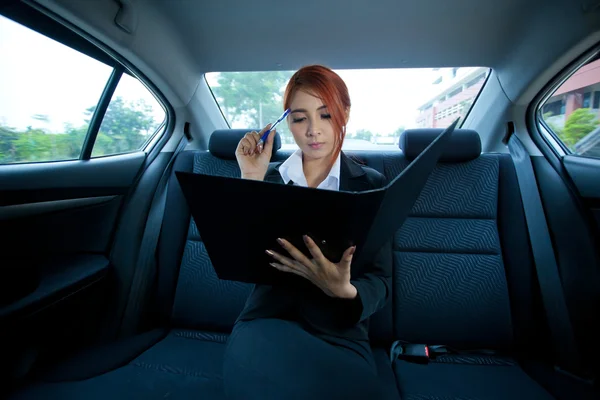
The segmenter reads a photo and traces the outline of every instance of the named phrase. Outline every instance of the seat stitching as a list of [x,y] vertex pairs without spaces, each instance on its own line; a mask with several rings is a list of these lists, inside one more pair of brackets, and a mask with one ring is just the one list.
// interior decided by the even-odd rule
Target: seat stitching
[[143,362],[133,362],[128,365],[136,367],[143,368],[166,373],[180,375],[209,379],[214,379],[216,378],[222,380],[222,376],[218,375],[212,375],[201,372],[191,372],[181,371],[173,369],[166,365],[154,364],[147,363]]

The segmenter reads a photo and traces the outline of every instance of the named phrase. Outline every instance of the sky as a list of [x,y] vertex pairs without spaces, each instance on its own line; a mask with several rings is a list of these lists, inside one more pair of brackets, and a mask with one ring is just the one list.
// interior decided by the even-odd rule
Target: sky
[[419,107],[429,100],[436,94],[440,92],[440,87],[431,84],[440,73],[429,69],[382,69],[378,70],[345,70],[337,71],[348,87],[352,104],[350,119],[347,129],[350,133],[360,129],[366,129],[374,133],[383,134],[393,133],[399,127],[411,128],[415,126]]
[[[80,53],[0,16],[0,54],[4,55],[0,68],[0,124],[18,129],[24,129],[29,126],[57,133],[63,132],[65,123],[77,126],[84,122],[86,108],[96,105],[111,72],[111,68]],[[449,75],[450,69],[380,69],[376,70],[336,70],[349,87],[352,104],[350,121],[347,127],[349,134],[363,128],[377,134],[385,135],[393,132],[400,127],[410,128],[416,126],[417,108],[447,87],[446,80],[436,86],[432,83],[441,75]],[[124,75],[114,96],[121,95],[128,101],[143,98],[153,105],[154,118],[161,122],[165,111],[140,82],[126,75]],[[40,121],[31,117],[37,114],[47,116],[49,121]],[[215,84],[215,77],[207,75],[209,84]],[[469,72],[469,68],[460,68],[459,75]]]

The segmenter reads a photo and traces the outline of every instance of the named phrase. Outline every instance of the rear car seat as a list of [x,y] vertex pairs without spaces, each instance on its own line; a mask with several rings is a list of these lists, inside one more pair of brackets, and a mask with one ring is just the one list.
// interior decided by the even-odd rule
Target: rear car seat
[[[395,235],[393,312],[395,338],[406,342],[448,346],[459,354],[445,354],[425,365],[399,360],[394,365],[399,388],[403,399],[505,399],[510,398],[539,399],[553,398],[524,372],[514,358],[538,357],[532,349],[544,336],[542,324],[534,318],[543,312],[534,306],[534,272],[520,196],[512,160],[508,154],[481,154],[479,134],[469,130],[457,130],[449,147],[427,183],[405,224]],[[402,143],[405,159],[386,158],[386,176],[394,175],[422,150],[442,129],[406,131]],[[490,349],[497,354],[488,355]]]
[[[394,338],[414,343],[443,344],[463,349],[486,348],[513,355],[523,351],[538,332],[531,292],[534,287],[527,237],[511,159],[505,155],[480,155],[480,143],[477,133],[460,130],[455,132],[452,143],[427,185],[404,228],[395,237],[393,303],[372,318],[371,331],[382,384],[391,398],[411,399],[498,398],[548,398],[547,394],[510,358],[497,355],[447,355],[424,366],[399,360],[391,367],[386,350]],[[84,354],[55,368],[37,381],[15,394],[13,398],[169,398],[196,397],[210,399],[223,398],[221,367],[225,341],[250,290],[250,285],[218,280],[212,269],[206,252],[173,174],[170,180],[162,234],[158,249],[158,283],[150,320],[161,327]],[[243,131],[215,131],[211,139],[208,152],[186,151],[177,156],[173,170],[234,176],[240,176],[233,150]],[[402,171],[431,135],[416,136],[407,130],[403,144],[407,158],[400,152],[381,153],[375,152],[353,153],[363,162],[392,178]],[[274,159],[284,159],[290,154],[277,151]]]

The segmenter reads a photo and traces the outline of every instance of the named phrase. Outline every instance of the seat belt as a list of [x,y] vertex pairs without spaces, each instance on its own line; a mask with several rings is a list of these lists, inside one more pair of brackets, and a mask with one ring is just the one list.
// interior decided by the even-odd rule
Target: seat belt
[[149,298],[151,288],[157,274],[157,265],[156,254],[166,206],[168,183],[175,160],[178,154],[185,148],[189,141],[184,134],[161,177],[152,200],[144,231],[126,307],[124,312],[119,336],[124,337],[134,334],[141,320],[143,309]]
[[553,247],[530,156],[520,140],[516,135],[512,134],[508,141],[508,148],[515,167],[519,187],[535,265],[543,303],[559,367],[576,374],[581,372],[579,355],[556,260]]

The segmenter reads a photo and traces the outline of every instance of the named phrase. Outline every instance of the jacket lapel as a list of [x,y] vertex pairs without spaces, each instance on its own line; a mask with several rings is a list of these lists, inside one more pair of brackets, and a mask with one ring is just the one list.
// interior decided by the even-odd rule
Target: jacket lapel
[[348,157],[342,152],[340,154],[341,158],[340,183],[340,190],[353,192],[354,191],[363,191],[372,189],[371,185],[367,179],[366,173],[362,167]]

